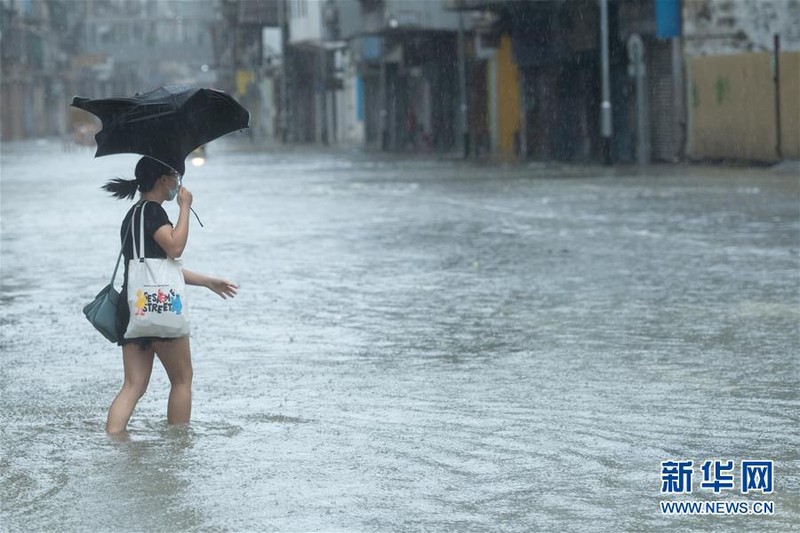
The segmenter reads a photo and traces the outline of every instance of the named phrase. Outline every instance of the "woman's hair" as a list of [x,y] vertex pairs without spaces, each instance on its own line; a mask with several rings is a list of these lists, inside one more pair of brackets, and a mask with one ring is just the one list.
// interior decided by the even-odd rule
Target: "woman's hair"
[[136,178],[132,180],[127,180],[120,178],[116,178],[109,181],[104,185],[101,188],[119,199],[134,199],[137,189],[144,193],[150,191],[154,187],[157,180],[160,176],[172,172],[171,168],[157,160],[144,155],[138,162],[135,168],[135,174]]

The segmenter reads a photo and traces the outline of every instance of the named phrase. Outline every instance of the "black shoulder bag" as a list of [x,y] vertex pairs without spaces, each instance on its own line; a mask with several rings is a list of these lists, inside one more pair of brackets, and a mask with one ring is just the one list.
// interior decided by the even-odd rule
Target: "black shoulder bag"
[[118,339],[116,328],[116,316],[119,294],[114,287],[114,283],[120,262],[122,258],[125,243],[128,237],[128,232],[137,209],[135,207],[131,217],[126,227],[125,235],[116,264],[111,279],[110,283],[101,290],[90,303],[83,308],[83,313],[92,325],[107,339],[113,343],[117,343]]

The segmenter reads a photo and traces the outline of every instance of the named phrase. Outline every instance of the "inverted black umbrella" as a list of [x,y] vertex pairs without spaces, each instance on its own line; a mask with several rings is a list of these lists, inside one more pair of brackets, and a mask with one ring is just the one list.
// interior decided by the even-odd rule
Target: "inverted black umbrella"
[[71,105],[90,112],[100,118],[103,128],[95,137],[97,145],[96,157],[121,153],[131,153],[149,156],[168,165],[183,175],[185,169],[184,160],[195,149],[226,134],[249,127],[249,112],[229,95],[221,91],[191,86],[167,86],[129,98],[91,99],[75,96]]

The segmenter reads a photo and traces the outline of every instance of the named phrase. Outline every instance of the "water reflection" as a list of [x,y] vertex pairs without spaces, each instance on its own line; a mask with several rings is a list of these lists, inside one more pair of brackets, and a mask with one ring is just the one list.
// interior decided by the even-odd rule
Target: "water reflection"
[[103,478],[113,499],[107,510],[109,523],[114,524],[120,529],[152,531],[173,531],[196,530],[204,524],[205,517],[193,495],[192,485],[200,476],[200,465],[195,459],[192,452],[196,436],[191,426],[151,427],[147,434],[126,432],[108,438],[112,453],[104,453],[104,461],[97,463],[97,469],[104,472]]

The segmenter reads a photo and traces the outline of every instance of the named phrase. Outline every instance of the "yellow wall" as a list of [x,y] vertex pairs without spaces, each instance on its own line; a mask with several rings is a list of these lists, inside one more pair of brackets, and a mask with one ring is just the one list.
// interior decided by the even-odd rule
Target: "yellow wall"
[[256,79],[255,72],[251,70],[244,70],[240,69],[236,71],[236,86],[237,96],[241,97],[246,94],[247,90],[249,84],[255,83]]
[[[768,52],[719,56],[694,57],[688,60],[690,83],[689,91],[690,137],[689,155],[694,158],[721,158],[770,162],[778,160],[775,106],[775,91],[772,69],[772,56]],[[781,53],[781,117],[782,153],[785,158],[800,158],[800,106],[797,96],[800,92],[800,52]]]
[[497,83],[496,92],[497,96],[498,142],[499,155],[503,157],[511,157],[515,156],[514,147],[514,135],[520,128],[520,99],[519,76],[518,68],[514,62],[512,51],[512,44],[510,36],[504,35],[497,50],[495,58],[497,62]]

